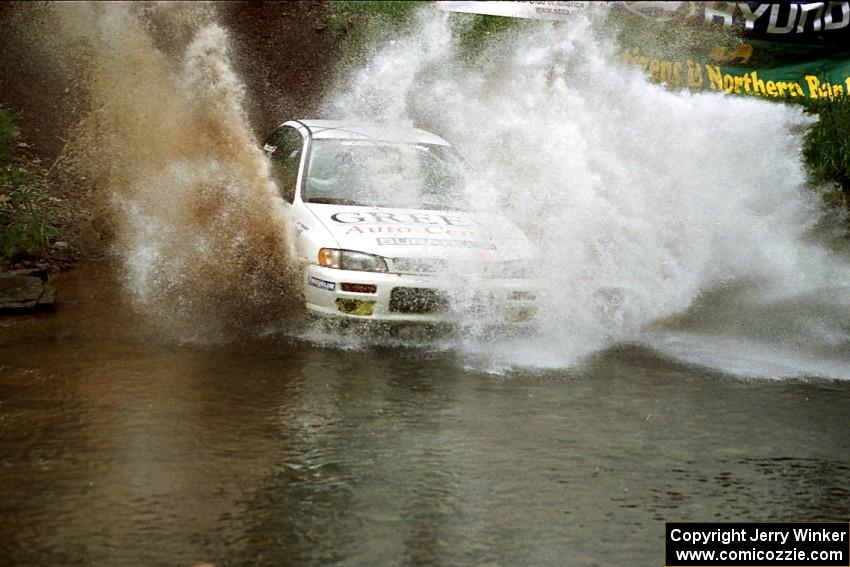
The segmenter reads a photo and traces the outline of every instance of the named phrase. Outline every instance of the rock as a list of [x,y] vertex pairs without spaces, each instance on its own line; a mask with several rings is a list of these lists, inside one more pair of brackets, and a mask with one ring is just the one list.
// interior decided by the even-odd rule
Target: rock
[[46,284],[47,276],[45,270],[33,269],[31,270],[17,270],[0,273],[0,312],[22,312],[48,308],[52,308],[55,302],[56,294],[55,288]]
[[27,269],[23,269],[10,271],[11,272],[0,273],[0,277],[9,274],[9,275],[26,276],[31,276],[39,278],[42,282],[46,282],[48,278],[47,272],[42,268],[31,268]]
[[51,309],[55,306],[56,296],[57,292],[55,288],[49,285],[43,285],[43,293],[37,302],[36,307],[43,309]]
[[73,257],[73,252],[68,242],[64,241],[56,241],[50,247],[49,257],[56,260],[63,261],[69,260]]
[[10,276],[4,275],[4,277],[0,277],[0,309],[33,309],[44,291],[44,284],[39,278],[32,276],[20,276],[14,275]]

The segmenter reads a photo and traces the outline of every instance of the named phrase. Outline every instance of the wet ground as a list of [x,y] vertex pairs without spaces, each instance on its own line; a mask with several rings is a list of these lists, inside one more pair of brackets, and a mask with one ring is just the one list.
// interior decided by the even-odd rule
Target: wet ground
[[55,314],[0,319],[0,556],[4,565],[186,565],[205,560],[220,565],[662,565],[664,521],[850,520],[850,381],[744,381],[667,361],[645,350],[626,347],[600,354],[581,368],[561,371],[514,371],[499,375],[479,372],[451,352],[401,348],[325,349],[296,340],[279,339],[223,348],[187,347],[164,343],[123,301],[103,264],[85,266],[60,278],[60,306]]

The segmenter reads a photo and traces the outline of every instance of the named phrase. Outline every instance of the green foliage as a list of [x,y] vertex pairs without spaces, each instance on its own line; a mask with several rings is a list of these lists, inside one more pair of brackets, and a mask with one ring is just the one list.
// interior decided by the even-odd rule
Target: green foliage
[[530,25],[530,21],[517,18],[474,14],[457,14],[456,16],[461,26],[458,31],[459,52],[468,59],[472,59],[477,56],[496,39],[506,32]]
[[[329,3],[333,27],[335,16],[346,16],[359,20],[361,25],[368,33],[357,35],[359,41],[373,41],[383,39],[389,31],[397,31],[402,26],[409,23],[412,15],[420,9],[427,6],[430,10],[438,10],[432,1],[362,1],[334,0]],[[528,22],[516,18],[464,13],[451,13],[452,18],[459,24],[458,35],[461,50],[476,52],[485,45],[494,36],[504,31],[516,28]]]
[[49,195],[39,179],[12,161],[14,157],[14,142],[19,133],[15,125],[16,116],[0,106],[0,256],[12,260],[22,256],[41,256],[47,249],[50,239],[58,236],[58,231],[52,226],[49,208]]
[[387,20],[402,20],[406,19],[417,9],[424,5],[430,3],[423,1],[387,1],[365,0],[358,1],[344,0],[332,0],[329,4],[332,13],[340,13],[361,14],[381,18]]
[[850,98],[844,97],[836,100],[820,99],[806,102],[808,110],[818,115],[818,122],[808,131],[804,145],[804,155],[814,181],[821,183],[828,182],[836,183],[841,187],[845,204],[850,203]]
[[[439,10],[433,1],[357,1],[333,0],[329,4],[328,28],[335,35],[340,46],[340,68],[347,68],[374,47],[393,38],[415,24],[413,15],[422,10]],[[458,54],[470,64],[499,38],[503,37],[505,32],[529,25],[529,21],[515,18],[465,13],[451,13],[450,17],[458,42]]]
[[339,46],[339,57],[336,65],[341,69],[348,68],[365,55],[371,48],[388,40],[410,25],[414,14],[423,6],[432,3],[421,1],[364,1],[332,0],[327,2],[328,10],[327,21],[328,29]]

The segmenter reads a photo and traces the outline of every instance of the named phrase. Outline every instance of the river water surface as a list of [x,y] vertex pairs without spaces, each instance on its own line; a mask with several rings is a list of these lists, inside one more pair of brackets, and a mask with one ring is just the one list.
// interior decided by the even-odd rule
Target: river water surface
[[61,301],[57,313],[3,319],[0,328],[0,552],[3,565],[190,565],[201,560],[221,565],[662,565],[664,521],[850,520],[850,382],[817,380],[744,380],[682,365],[639,347],[617,347],[569,370],[482,372],[452,351],[410,347],[330,348],[281,337],[228,347],[191,347],[162,342],[123,300],[106,265],[88,264],[60,278]]

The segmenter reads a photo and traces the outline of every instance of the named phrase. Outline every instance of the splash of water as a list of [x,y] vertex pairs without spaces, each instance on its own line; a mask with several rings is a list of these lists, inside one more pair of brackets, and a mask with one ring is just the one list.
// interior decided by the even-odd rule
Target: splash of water
[[[494,371],[517,366],[570,366],[619,342],[638,342],[681,360],[746,375],[850,377],[848,311],[848,259],[811,236],[822,215],[816,196],[807,188],[800,157],[801,131],[809,121],[798,109],[757,100],[667,91],[616,61],[612,41],[599,35],[598,15],[579,15],[564,23],[535,23],[485,51],[473,61],[458,49],[456,20],[428,8],[407,34],[383,46],[345,81],[326,105],[326,115],[418,125],[452,140],[472,164],[475,177],[470,198],[484,211],[500,211],[525,230],[540,250],[540,275],[550,286],[536,337],[483,344],[475,333],[460,346]],[[244,89],[229,63],[226,35],[207,6],[79,4],[44,7],[60,15],[45,44],[83,68],[90,111],[74,134],[69,161],[96,184],[114,223],[114,246],[128,292],[162,329],[182,340],[220,340],[274,321],[302,303],[288,260],[277,193],[243,115]]]
[[[88,84],[91,110],[76,130],[70,154],[76,167],[99,185],[115,226],[114,249],[121,263],[124,284],[140,309],[165,331],[183,341],[213,341],[231,339],[243,331],[278,320],[301,303],[286,249],[285,228],[277,190],[269,176],[268,164],[253,138],[243,111],[244,88],[229,63],[226,31],[215,23],[205,6],[169,8],[167,17],[157,11],[157,5],[130,6],[120,3],[103,5],[87,4],[59,7],[67,38],[76,34],[90,52]],[[157,18],[168,23],[171,55],[158,47],[148,28]],[[175,37],[187,37],[185,46],[175,42]]]
[[[526,231],[540,250],[542,278],[550,284],[547,305],[541,315],[538,337],[500,345],[483,356],[493,365],[573,365],[590,354],[621,342],[639,342],[686,361],[748,375],[850,377],[850,326],[848,322],[850,267],[846,256],[817,241],[811,230],[823,217],[817,195],[808,189],[800,152],[802,131],[811,121],[796,107],[744,98],[666,90],[615,60],[613,43],[599,34],[599,14],[587,13],[559,23],[542,22],[502,41],[471,63],[459,52],[449,15],[424,11],[412,32],[381,48],[346,81],[326,105],[327,115],[413,124],[436,132],[454,143],[472,164],[477,180],[472,198],[483,210],[500,210]],[[688,341],[697,335],[699,348],[676,348]],[[731,347],[737,364],[723,366]]]

